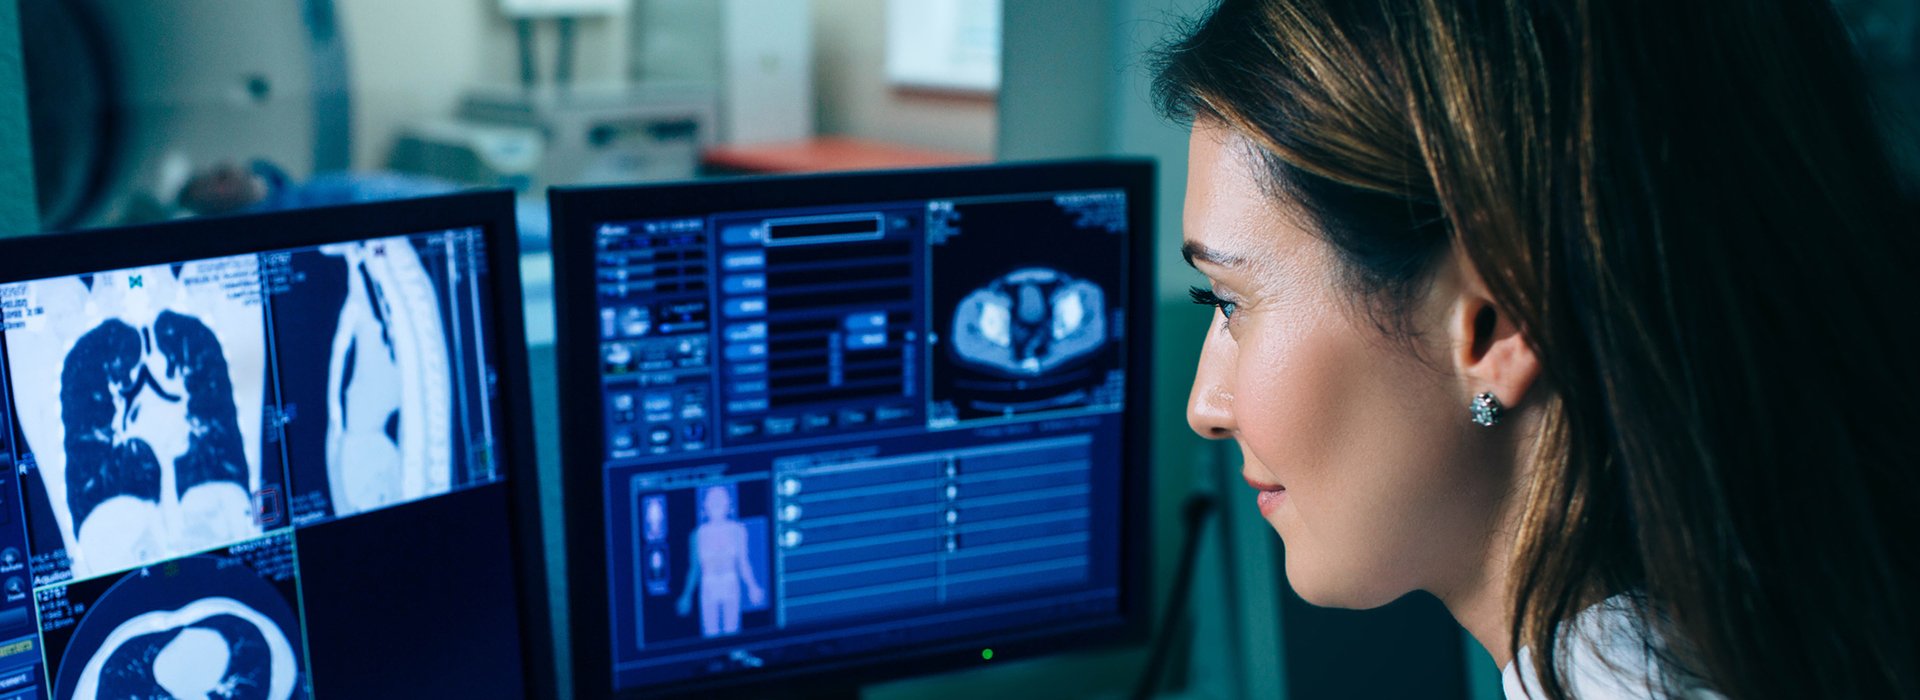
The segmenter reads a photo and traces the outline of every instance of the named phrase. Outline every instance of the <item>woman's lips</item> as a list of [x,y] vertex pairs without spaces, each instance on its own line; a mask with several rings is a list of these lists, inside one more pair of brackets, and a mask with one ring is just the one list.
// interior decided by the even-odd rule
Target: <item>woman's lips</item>
[[1286,490],[1284,486],[1263,482],[1243,473],[1243,477],[1250,486],[1258,491],[1256,499],[1258,507],[1263,516],[1270,517],[1285,499],[1286,495]]

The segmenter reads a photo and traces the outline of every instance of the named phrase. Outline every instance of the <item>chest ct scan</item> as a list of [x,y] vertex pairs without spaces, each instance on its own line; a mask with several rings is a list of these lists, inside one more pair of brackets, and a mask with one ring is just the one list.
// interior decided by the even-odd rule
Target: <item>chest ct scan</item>
[[261,533],[251,506],[260,481],[260,436],[265,393],[266,326],[256,258],[246,256],[39,281],[24,284],[29,303],[45,311],[7,332],[10,372],[22,431],[38,462],[73,577],[120,569],[238,541]]

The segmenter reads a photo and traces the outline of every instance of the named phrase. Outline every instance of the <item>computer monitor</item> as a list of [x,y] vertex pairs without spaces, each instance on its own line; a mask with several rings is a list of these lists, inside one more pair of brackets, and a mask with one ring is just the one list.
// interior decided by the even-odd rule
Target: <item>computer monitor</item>
[[233,697],[237,698],[514,697],[538,693],[542,627],[533,533],[533,469],[511,194],[502,192],[0,240],[0,579],[0,694],[34,697]]
[[634,697],[747,685],[757,693],[813,688],[837,695],[865,680],[1017,659],[1091,642],[1133,639],[1144,629],[1148,356],[1151,336],[1151,163],[1096,161],[905,172],[739,179],[675,185],[552,190],[568,559],[574,685],[581,697]]

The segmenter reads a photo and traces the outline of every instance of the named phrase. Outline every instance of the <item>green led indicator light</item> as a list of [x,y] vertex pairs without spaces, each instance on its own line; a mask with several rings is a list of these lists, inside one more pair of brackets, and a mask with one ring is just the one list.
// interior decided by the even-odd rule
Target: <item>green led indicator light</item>
[[987,648],[982,650],[981,655],[983,660],[992,660],[994,653],[991,648]]

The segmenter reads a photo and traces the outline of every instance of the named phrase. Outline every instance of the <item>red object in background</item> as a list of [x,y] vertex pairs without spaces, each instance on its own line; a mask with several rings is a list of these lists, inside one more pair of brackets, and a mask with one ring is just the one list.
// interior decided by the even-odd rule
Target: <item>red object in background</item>
[[703,152],[703,164],[707,169],[725,172],[768,173],[801,173],[934,167],[987,163],[989,158],[971,154],[933,150],[874,141],[842,137],[820,137],[802,141],[738,146],[715,146]]

